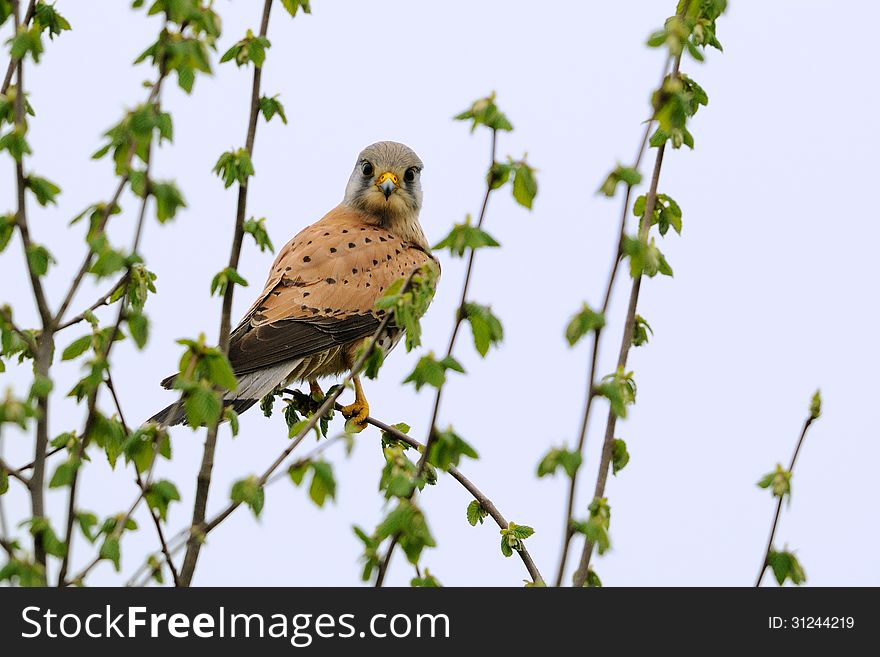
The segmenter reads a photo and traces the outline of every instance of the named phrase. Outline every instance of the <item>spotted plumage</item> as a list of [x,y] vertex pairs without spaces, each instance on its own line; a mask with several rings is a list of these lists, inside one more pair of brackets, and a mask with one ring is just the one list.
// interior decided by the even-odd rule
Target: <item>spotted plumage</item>
[[[418,219],[421,202],[420,172],[423,164],[410,148],[394,142],[383,142],[367,147],[358,157],[342,203],[317,222],[303,229],[278,252],[263,290],[231,335],[229,359],[239,382],[237,389],[227,394],[227,401],[240,413],[280,386],[307,381],[315,388],[318,379],[342,374],[351,368],[364,341],[374,335],[386,312],[375,308],[376,301],[392,283],[424,265],[440,266],[431,254]],[[346,413],[362,423],[369,411],[359,380],[355,377],[356,400]],[[402,335],[399,329],[390,323],[376,345],[385,352],[391,351]],[[163,424],[176,424],[185,420],[183,410],[172,405],[151,418]],[[165,388],[173,386],[174,376],[162,381]]]

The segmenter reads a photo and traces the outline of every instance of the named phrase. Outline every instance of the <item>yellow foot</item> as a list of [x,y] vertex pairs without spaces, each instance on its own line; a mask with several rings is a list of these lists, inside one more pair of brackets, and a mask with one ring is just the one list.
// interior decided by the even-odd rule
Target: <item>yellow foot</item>
[[359,378],[354,377],[355,397],[355,402],[342,408],[340,412],[348,420],[346,423],[346,431],[354,433],[360,432],[367,426],[366,421],[369,415],[370,410],[369,405],[364,395]]

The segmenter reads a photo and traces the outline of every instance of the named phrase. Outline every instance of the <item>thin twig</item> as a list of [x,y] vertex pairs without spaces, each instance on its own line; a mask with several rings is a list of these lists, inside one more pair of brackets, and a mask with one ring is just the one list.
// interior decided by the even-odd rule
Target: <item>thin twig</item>
[[[59,446],[47,451],[45,455],[47,459],[55,454],[64,450],[66,448],[63,446]],[[33,468],[35,464],[34,461],[28,463],[17,468],[16,471],[20,474],[28,470]]]
[[[596,396],[596,378],[599,349],[605,322],[593,331],[590,362],[585,403],[576,446],[576,450],[583,458],[586,446],[586,441],[593,400]],[[603,316],[607,314],[621,259],[632,189],[632,185],[627,184],[620,215],[617,241],[614,258],[607,282],[600,312]],[[578,476],[581,469],[579,465],[570,479],[566,507],[566,519],[564,528],[563,545],[555,582],[555,586],[561,586],[565,571],[571,542],[575,533],[572,526],[576,496]],[[638,170],[646,151],[655,118],[653,114],[646,124],[632,168]],[[665,80],[671,59],[668,59],[663,71],[663,80]]]
[[87,314],[92,312],[101,307],[110,304],[110,300],[117,291],[127,283],[130,274],[127,271],[113,286],[110,290],[89,306],[87,310],[64,322],[57,325],[55,329],[56,333],[62,330],[85,320]]
[[[780,495],[777,500],[775,512],[761,568],[757,577],[755,584],[756,588],[760,586],[764,574],[769,564],[769,558],[778,524],[784,496]],[[808,430],[812,423],[816,418],[811,411],[805,421],[789,465],[788,472],[792,474],[800,450],[806,436]]]
[[[179,587],[180,585],[178,572],[171,557],[161,524],[161,519],[155,509],[149,506],[150,515],[153,521],[163,554],[164,554],[172,576],[175,587]],[[113,382],[110,371],[108,369],[105,382],[110,392],[119,416],[125,434],[129,435],[130,431],[124,417],[122,407]],[[140,475],[136,464],[134,468],[137,486],[145,497],[149,489]],[[159,457],[154,454],[154,459]]]
[[[489,498],[455,467],[451,466],[446,472],[461,484],[493,519],[501,530],[508,528],[508,522]],[[395,427],[368,416],[366,422],[425,454],[425,445],[412,438]],[[543,578],[524,544],[520,542],[521,548],[517,552],[524,564],[533,582],[542,582]]]
[[[192,521],[194,527],[200,526],[205,520],[220,418],[208,428],[205,442],[202,461],[198,475]],[[247,203],[248,179],[239,184],[235,225],[228,267],[233,270],[237,269],[241,252]],[[252,156],[259,113],[259,104],[262,67],[254,64],[249,120],[245,148],[249,156]],[[231,283],[224,290],[218,341],[219,348],[224,355],[228,355],[231,329],[231,315],[235,285]],[[181,584],[186,587],[191,584],[201,547],[201,541],[193,536],[188,545],[181,571]],[[272,0],[265,0],[263,8],[260,30],[260,37],[266,38],[272,4]]]
[[29,484],[29,479],[21,474],[18,470],[14,469],[0,456],[0,470],[5,471],[8,475],[17,480],[26,486],[30,485]]
[[[79,469],[74,471],[69,491],[65,537],[67,548],[63,558],[58,578],[58,586],[64,586],[70,559],[71,547],[75,517],[75,508]],[[89,393],[87,404],[87,417],[78,448],[78,459],[81,463],[88,444],[88,437],[94,424],[99,386]],[[116,321],[102,352],[101,362],[107,363],[112,348],[126,314],[127,290],[120,300]],[[140,206],[131,253],[137,254],[145,220],[149,194],[144,193]],[[145,161],[144,177],[149,186],[150,167],[152,148],[152,142],[148,145]],[[157,86],[150,94],[151,99],[158,98],[160,88],[164,76],[160,76]],[[146,489],[141,487],[141,496],[146,495]],[[132,268],[128,267],[125,277],[129,276]]]
[[[475,258],[475,249],[471,248],[469,254],[465,275],[460,298],[456,311],[455,320],[446,352],[446,358],[451,357],[453,352],[459,330],[465,318],[465,309]],[[442,385],[436,390],[425,448],[419,459],[414,477],[414,482],[418,480],[424,473],[431,448],[436,440],[437,432],[436,424],[438,419],[443,387]],[[477,230],[482,227],[486,215],[489,199],[493,190],[494,175],[497,152],[497,130],[493,128],[491,132],[490,165],[487,177],[487,184],[476,226]],[[382,586],[389,566],[392,555],[399,539],[399,531],[391,536],[385,557],[380,561],[375,584],[377,588]],[[415,485],[408,499],[412,499],[418,494]]]

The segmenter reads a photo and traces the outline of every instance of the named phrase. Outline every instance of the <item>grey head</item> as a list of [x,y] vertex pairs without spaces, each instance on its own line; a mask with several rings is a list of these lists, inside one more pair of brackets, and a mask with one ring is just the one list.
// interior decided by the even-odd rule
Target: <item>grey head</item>
[[401,143],[390,141],[382,141],[367,146],[359,154],[345,191],[344,204],[370,215],[383,224],[417,221],[422,202],[421,173],[424,164],[412,149]]

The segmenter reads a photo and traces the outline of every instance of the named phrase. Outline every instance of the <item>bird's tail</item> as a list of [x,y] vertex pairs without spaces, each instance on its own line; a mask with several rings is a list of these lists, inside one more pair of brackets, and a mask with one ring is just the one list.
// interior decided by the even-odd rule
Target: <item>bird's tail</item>
[[[293,369],[300,363],[300,358],[254,372],[239,376],[237,389],[224,399],[224,408],[231,408],[238,414],[243,413],[284,382]],[[148,420],[164,426],[173,426],[184,423],[186,419],[185,404],[179,401],[168,406],[157,413]],[[176,379],[176,374],[163,380],[161,384],[167,389],[172,388]]]
[[[176,402],[164,408],[149,419],[148,422],[154,422],[162,426],[168,427],[186,423],[186,411],[183,402]],[[260,401],[259,399],[237,399],[233,400],[224,400],[224,408],[232,408],[237,414],[241,414]]]

